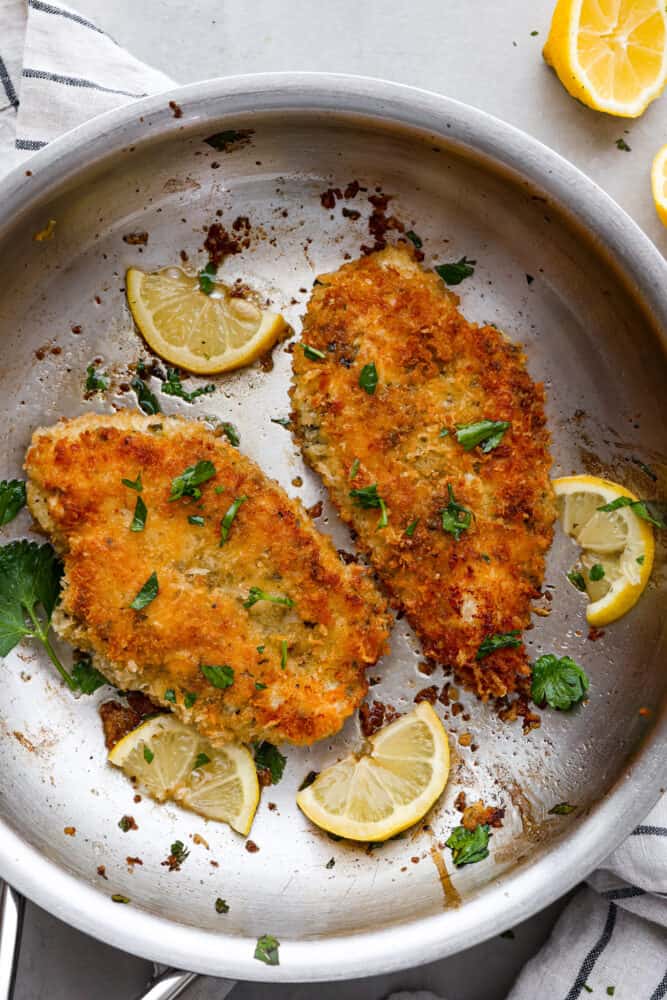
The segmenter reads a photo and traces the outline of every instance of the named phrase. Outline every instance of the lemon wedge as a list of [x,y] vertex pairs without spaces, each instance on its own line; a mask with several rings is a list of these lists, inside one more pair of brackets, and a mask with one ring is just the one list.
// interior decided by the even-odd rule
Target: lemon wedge
[[233,296],[225,285],[207,278],[210,294],[202,291],[198,276],[186,274],[181,268],[171,267],[152,273],[147,273],[132,267],[126,273],[127,300],[136,325],[151,349],[167,362],[197,374],[211,374],[235,369],[249,364],[271,347],[286,329],[287,324],[280,314],[261,309],[248,299]]
[[651,174],[652,192],[657,213],[664,226],[667,226],[667,143],[659,150],[654,159]]
[[449,774],[449,749],[447,735],[437,715],[428,702],[421,702],[417,708],[375,733],[360,752],[347,757],[321,772],[314,782],[297,794],[297,804],[309,819],[323,829],[338,836],[359,841],[384,841],[411,826],[423,817],[443,791]]
[[160,715],[145,722],[121,739],[109,753],[109,761],[119,768],[150,796],[160,802],[170,799],[209,819],[227,822],[233,829],[245,835],[249,832],[259,800],[259,786],[254,761],[249,751],[240,745],[228,744],[223,748],[214,748],[191,727],[185,725],[170,715]]
[[660,95],[667,78],[667,17],[664,0],[616,0],[612,3],[601,3],[597,0],[557,0],[549,34],[543,53],[546,62],[554,68],[561,82],[571,95],[593,109],[621,117],[636,117],[642,114],[650,102]]
[[639,499],[623,486],[589,475],[578,475],[555,479],[553,483],[563,529],[581,548],[580,558],[569,577],[579,589],[583,586],[588,596],[587,621],[595,627],[605,626],[618,619],[634,606],[648,583],[654,559],[654,540],[651,525],[637,514],[631,505],[619,506],[610,512],[598,509],[622,498],[637,503]]

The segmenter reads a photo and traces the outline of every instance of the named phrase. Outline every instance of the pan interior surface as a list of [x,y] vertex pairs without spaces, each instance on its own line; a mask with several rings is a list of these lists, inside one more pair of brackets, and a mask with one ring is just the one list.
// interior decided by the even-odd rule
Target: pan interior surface
[[[219,276],[253,285],[298,330],[314,278],[371,245],[369,195],[389,195],[386,211],[421,238],[427,266],[467,257],[476,260],[475,275],[457,289],[468,320],[493,323],[525,348],[532,377],[546,384],[555,476],[588,471],[620,481],[645,497],[664,491],[665,364],[655,324],[602,248],[556,202],[486,155],[413,127],[352,115],[287,109],[203,124],[185,113],[182,130],[165,129],[77,170],[61,186],[28,204],[2,238],[0,413],[5,441],[0,478],[17,477],[32,430],[63,417],[136,405],[127,366],[149,355],[130,318],[123,289],[128,266],[150,269],[171,265],[203,266],[205,230],[214,222],[250,221],[248,246],[225,260]],[[108,923],[150,915],[175,937],[196,927],[203,943],[188,967],[255,978],[318,978],[351,975],[335,940],[397,927],[393,955],[379,966],[385,970],[415,961],[416,952],[401,953],[401,928],[437,923],[443,955],[457,928],[511,891],[513,877],[533,873],[536,907],[548,902],[554,863],[566,864],[568,839],[598,821],[595,805],[614,792],[659,717],[667,688],[659,606],[664,566],[659,557],[652,583],[635,610],[599,635],[589,635],[582,598],[565,579],[576,552],[557,529],[545,579],[546,600],[525,639],[532,659],[544,652],[571,655],[592,678],[587,705],[569,714],[543,711],[541,728],[527,734],[463,691],[436,706],[449,733],[454,762],[448,788],[424,824],[381,847],[335,842],[309,824],[294,802],[303,777],[335,761],[361,740],[356,718],[333,740],[306,749],[286,748],[286,771],[280,784],[265,789],[250,837],[260,850],[249,852],[243,837],[173,806],[135,800],[133,786],[107,763],[97,705],[114,693],[108,688],[75,700],[35,648],[19,647],[4,661],[0,753],[0,807],[5,823],[58,871],[95,891],[104,928],[77,918],[85,928],[109,939]],[[290,342],[274,349],[272,371],[259,365],[215,379],[217,390],[191,404],[160,394],[164,412],[231,421],[240,430],[241,448],[307,506],[324,501],[317,526],[350,552],[353,544],[283,426],[273,421],[289,415]],[[391,651],[373,670],[369,699],[407,712],[420,690],[452,680],[440,667],[427,677],[413,632],[399,619],[392,634]],[[493,831],[490,860],[455,871],[444,842],[461,819],[453,801],[463,789],[467,799],[505,808],[503,827]],[[279,972],[253,963],[249,939],[272,933],[284,943]],[[84,380],[90,363],[112,375],[112,392],[85,398]],[[191,851],[179,872],[163,864],[177,838]],[[3,542],[31,531],[25,511],[3,531]],[[225,129],[242,135],[218,150],[203,140]],[[311,962],[289,964],[292,948],[310,947]],[[52,240],[33,240],[52,218],[56,223]],[[60,914],[77,923],[76,906],[62,899]],[[133,815],[138,829],[125,832],[117,825],[123,815]],[[166,959],[146,943],[139,932],[135,950]],[[569,816],[549,813],[564,801],[577,807]],[[132,906],[113,908],[111,893],[129,897]],[[653,469],[660,483],[650,482],[637,460]],[[224,897],[230,912],[217,914],[215,898]],[[499,910],[489,934],[505,927]],[[370,959],[355,974],[378,971]],[[327,972],[317,945],[327,946]]]

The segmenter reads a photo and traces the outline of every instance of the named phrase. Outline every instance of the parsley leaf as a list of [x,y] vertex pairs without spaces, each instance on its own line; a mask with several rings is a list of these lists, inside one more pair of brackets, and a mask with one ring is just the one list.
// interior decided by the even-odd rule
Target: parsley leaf
[[265,601],[284,606],[290,608],[294,606],[294,601],[288,597],[277,595],[272,595],[254,586],[250,588],[248,597],[243,603],[244,608],[250,608],[256,603],[260,601]]
[[406,536],[411,538],[413,536],[420,519],[416,518],[407,526],[404,533]]
[[165,689],[164,696],[165,700],[172,704],[176,704],[176,700],[177,701],[175,692],[173,688]]
[[231,527],[240,507],[249,498],[245,495],[235,499],[228,509],[221,521],[221,535],[220,546],[224,545],[228,539],[229,534]]
[[237,447],[240,445],[240,437],[237,429],[234,424],[227,422],[223,422],[221,426],[223,432],[232,446]]
[[180,866],[187,858],[189,856],[190,852],[185,846],[182,841],[178,840],[171,844],[170,851],[170,857],[175,862],[174,867]]
[[471,511],[457,503],[450,482],[447,485],[448,490],[449,502],[446,508],[441,511],[442,527],[444,531],[453,535],[456,542],[459,540],[463,532],[469,528],[472,520],[473,515]]
[[215,384],[210,383],[190,391],[184,389],[179,372],[174,368],[167,368],[167,380],[163,382],[161,390],[163,394],[170,395],[181,398],[187,402],[191,403],[200,396],[214,392],[216,388]]
[[211,685],[219,689],[224,689],[231,686],[234,681],[234,669],[228,665],[207,665],[203,664],[199,666],[201,672]]
[[349,480],[354,480],[358,472],[360,464],[360,458],[355,458],[350,469],[349,476]]
[[109,385],[108,378],[100,374],[99,374],[94,365],[90,364],[86,369],[87,375],[85,382],[85,392],[105,392]]
[[154,757],[154,753],[148,746],[144,745],[143,750],[143,756],[145,761],[149,764],[153,763]]
[[531,695],[536,704],[541,705],[547,704],[553,708],[566,711],[583,699],[589,688],[589,679],[583,670],[568,656],[559,658],[552,654],[547,654],[540,657],[533,665],[533,674]]
[[59,596],[63,568],[51,545],[19,540],[0,547],[0,657],[6,656],[22,638],[37,638],[43,645],[49,657],[65,682],[72,691],[79,686],[60,661],[49,639],[50,621]]
[[254,954],[254,958],[268,965],[273,966],[279,965],[279,940],[270,935],[264,935],[258,938]]
[[584,577],[580,572],[574,570],[567,573],[567,578],[578,591],[585,592],[586,588]]
[[454,829],[445,843],[451,849],[453,863],[458,867],[479,862],[487,858],[489,854],[488,845],[491,834],[489,824],[481,824],[472,831],[460,826]]
[[159,588],[157,573],[153,571],[130,605],[130,608],[137,611],[140,611],[153,601],[158,596]]
[[198,275],[199,289],[202,292],[207,295],[211,294],[215,288],[215,283],[213,279],[217,273],[217,266],[210,260]]
[[615,144],[618,149],[622,151],[631,151],[631,148],[622,137],[616,140]]
[[216,133],[205,139],[204,142],[220,152],[226,151],[229,146],[241,139],[245,137],[248,133],[231,129]]
[[24,482],[19,480],[5,480],[0,482],[0,526],[6,525],[14,519],[18,513],[26,504],[26,487]]
[[193,692],[187,692],[184,696],[184,707],[187,709],[191,708],[195,703],[197,699],[197,694]]
[[377,484],[371,484],[371,485],[349,491],[349,495],[359,507],[366,509],[381,508],[382,502],[377,492]]
[[521,645],[520,631],[513,630],[507,633],[497,633],[486,636],[480,645],[476,655],[477,662],[497,650],[505,648],[515,648]]
[[153,415],[161,412],[160,406],[156,396],[151,391],[143,380],[137,375],[131,380],[131,386],[135,392],[139,408],[147,415]]
[[139,493],[141,493],[143,489],[142,478],[140,471],[137,476],[136,480],[124,479],[121,480],[121,483],[128,488],[134,490]]
[[210,757],[204,752],[200,752],[195,759],[193,766],[193,770],[198,769],[204,766],[210,762]]
[[256,745],[254,754],[255,764],[258,771],[264,770],[269,772],[271,777],[271,784],[275,785],[281,780],[286,763],[286,758],[275,746],[268,742],[264,741]]
[[92,694],[100,687],[110,683],[93,665],[91,656],[88,654],[81,654],[80,659],[72,666],[72,677],[76,685],[76,689],[84,694]]
[[577,807],[566,802],[555,804],[549,811],[548,811],[550,815],[568,815],[575,811]]
[[218,897],[215,902],[215,909],[218,914],[223,914],[229,912],[230,908],[226,901],[222,898]]
[[291,421],[289,417],[279,417],[277,418],[270,418],[270,422],[277,424],[281,426],[286,429],[291,429]]
[[445,283],[451,286],[458,285],[465,279],[473,275],[477,261],[475,260],[468,260],[464,255],[459,261],[436,266],[435,270]]
[[622,507],[630,507],[637,516],[658,528],[666,529],[667,526],[661,519],[653,517],[648,509],[645,501],[639,500],[633,500],[626,496],[621,496],[610,502],[597,508],[598,511],[607,512],[611,512]]
[[505,433],[510,427],[510,421],[499,421],[483,420],[478,422],[462,425],[457,425],[456,434],[457,441],[461,444],[466,452],[471,450],[479,444],[483,453],[488,453],[499,445]]
[[144,530],[147,517],[147,509],[145,503],[142,498],[138,495],[136,502],[134,514],[130,527],[131,532],[139,532]]
[[281,669],[285,671],[287,664],[288,646],[287,641],[283,639],[281,642]]
[[416,249],[421,249],[423,245],[421,238],[412,230],[410,230],[405,233],[406,238],[412,242]]
[[374,395],[378,382],[378,373],[374,362],[364,365],[359,376],[358,384],[368,395]]
[[592,565],[589,571],[589,576],[590,580],[595,582],[603,579],[605,575],[605,570],[603,565],[599,563],[594,563],[596,564]]
[[325,359],[326,357],[325,353],[311,346],[306,344],[302,344],[303,349],[305,357],[313,361],[320,361]]
[[213,477],[216,471],[215,467],[210,460],[200,460],[195,465],[188,467],[178,476],[172,480],[169,501],[172,502],[187,497],[198,499],[203,495],[198,487]]
[[203,516],[199,515],[190,515],[188,518],[188,523],[197,526],[204,526],[205,520]]

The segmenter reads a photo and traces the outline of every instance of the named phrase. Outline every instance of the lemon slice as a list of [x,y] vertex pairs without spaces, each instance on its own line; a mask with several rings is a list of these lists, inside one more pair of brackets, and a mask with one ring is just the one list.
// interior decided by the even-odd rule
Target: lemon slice
[[667,145],[664,145],[655,156],[652,167],[651,177],[653,198],[658,215],[664,225],[667,226]]
[[198,277],[187,274],[180,268],[170,267],[154,273],[147,273],[132,267],[126,273],[127,298],[136,325],[152,350],[169,363],[198,374],[209,374],[231,370],[249,364],[273,345],[286,328],[286,322],[280,314],[263,310],[247,299],[231,296],[229,287],[213,281],[213,291],[208,295],[201,290]]
[[338,836],[360,841],[384,841],[412,825],[422,818],[443,791],[449,772],[449,750],[447,736],[441,722],[429,703],[421,702],[416,709],[380,730],[369,739],[363,750],[344,759],[321,772],[314,782],[297,795],[297,804],[311,821],[325,830]]
[[119,768],[149,795],[160,802],[171,799],[209,819],[227,822],[232,828],[245,835],[249,832],[259,800],[259,787],[254,760],[244,747],[230,743],[219,749],[213,747],[192,728],[183,724],[170,715],[161,715],[147,721],[122,738],[109,752],[109,761]]
[[630,610],[639,599],[650,577],[654,555],[654,542],[652,527],[634,512],[630,505],[607,512],[597,509],[622,497],[637,501],[637,497],[622,486],[590,475],[578,475],[553,480],[563,529],[581,548],[579,563],[575,568],[582,578],[589,600],[586,616],[590,625],[600,627],[610,624]]
[[606,4],[595,0],[557,0],[550,31],[543,53],[545,59],[555,70],[561,82],[572,96],[594,109],[623,117],[638,117],[661,92],[667,77],[667,17],[664,0],[615,0]]

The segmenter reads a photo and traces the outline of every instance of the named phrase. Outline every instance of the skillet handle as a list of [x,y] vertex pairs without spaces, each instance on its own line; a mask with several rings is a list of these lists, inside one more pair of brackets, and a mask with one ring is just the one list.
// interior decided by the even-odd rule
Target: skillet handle
[[0,881],[0,1000],[12,1000],[16,977],[25,904],[25,899],[5,882]]
[[[176,1000],[193,981],[198,978],[197,974],[174,969],[168,969],[152,980],[146,992],[142,993],[136,1000]],[[0,1000],[5,999],[0,993]]]

